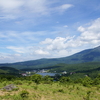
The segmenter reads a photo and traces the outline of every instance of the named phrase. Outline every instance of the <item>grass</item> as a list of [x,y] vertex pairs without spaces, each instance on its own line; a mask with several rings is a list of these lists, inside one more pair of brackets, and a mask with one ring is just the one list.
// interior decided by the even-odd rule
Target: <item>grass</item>
[[[95,87],[87,87],[83,86],[80,84],[63,84],[65,85],[58,83],[60,82],[56,82],[51,84],[42,84],[44,83],[38,84],[38,85],[31,81],[32,82],[25,81],[21,81],[22,84],[17,84],[18,90],[6,91],[0,90],[0,100],[100,100],[100,87],[99,85]],[[7,84],[12,83],[17,83],[15,82],[7,82],[9,83],[3,82],[1,83],[0,84],[0,88],[4,86],[5,84],[5,83]]]

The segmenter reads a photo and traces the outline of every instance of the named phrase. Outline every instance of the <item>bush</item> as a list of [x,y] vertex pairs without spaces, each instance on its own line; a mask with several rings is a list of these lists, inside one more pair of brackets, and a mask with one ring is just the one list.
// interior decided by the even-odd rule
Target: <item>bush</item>
[[93,83],[93,82],[90,77],[86,76],[83,80],[82,84],[83,82],[83,86],[86,86],[87,87],[92,85]]
[[51,84],[53,82],[53,78],[52,78],[49,76],[44,76],[43,79],[43,83],[46,84]]
[[64,77],[61,77],[59,81],[62,83],[65,83],[70,82],[70,78],[68,77],[62,76]]
[[27,98],[29,94],[29,92],[25,90],[23,90],[20,92],[20,96],[23,98]]
[[41,83],[42,79],[42,76],[38,74],[33,75],[31,77],[32,82],[33,81],[37,84]]
[[64,90],[62,89],[58,89],[58,92],[64,93]]
[[100,75],[98,75],[93,81],[93,85],[99,85],[100,83]]
[[22,81],[21,80],[17,80],[13,82],[15,83],[14,84],[18,85],[22,85]]

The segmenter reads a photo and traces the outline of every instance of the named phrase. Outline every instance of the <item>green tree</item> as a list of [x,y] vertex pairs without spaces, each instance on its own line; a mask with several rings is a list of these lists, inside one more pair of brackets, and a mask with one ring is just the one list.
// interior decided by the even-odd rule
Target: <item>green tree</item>
[[38,74],[33,75],[31,76],[31,80],[38,84],[42,81],[42,76]]
[[100,83],[100,73],[93,81],[93,85],[99,85]]
[[62,76],[59,81],[62,83],[66,83],[71,81],[70,78],[71,77],[68,77]]
[[83,85],[84,86],[88,86],[92,85],[93,81],[90,77],[86,76],[87,77],[83,78],[83,83],[82,81]]
[[53,78],[51,78],[51,77],[47,75],[43,77],[43,83],[48,84],[52,83],[53,82]]

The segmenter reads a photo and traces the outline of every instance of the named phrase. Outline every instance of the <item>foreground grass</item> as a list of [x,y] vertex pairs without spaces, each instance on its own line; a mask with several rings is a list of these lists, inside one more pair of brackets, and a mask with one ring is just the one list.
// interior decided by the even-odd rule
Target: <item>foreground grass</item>
[[62,84],[58,82],[53,83],[49,84],[45,84],[41,83],[42,84],[37,84],[31,81],[27,81],[23,80],[25,81],[15,82],[17,81],[11,82],[13,81],[7,81],[7,82],[5,81],[0,83],[0,88],[1,88],[6,85],[10,84],[14,84],[19,88],[12,91],[8,91],[0,90],[0,100],[100,100],[100,85],[92,87],[93,86],[87,87],[82,86],[84,85],[78,84]]

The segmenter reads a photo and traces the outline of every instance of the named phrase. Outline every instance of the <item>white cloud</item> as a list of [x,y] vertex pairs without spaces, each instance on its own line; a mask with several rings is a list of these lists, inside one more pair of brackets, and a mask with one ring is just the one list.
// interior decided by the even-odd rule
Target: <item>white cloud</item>
[[41,0],[43,1],[39,0],[0,0],[0,10],[1,8],[0,12],[2,17],[0,19],[14,19],[20,17],[24,17],[22,18],[28,17],[32,17],[30,16],[37,17],[38,14],[39,16],[42,15],[46,15],[48,12],[48,8],[49,10],[47,3],[48,5],[48,0]]
[[26,48],[20,47],[9,46],[5,48],[10,49],[18,53],[26,53]]
[[[57,55],[55,55],[55,57],[65,57],[66,54],[68,56],[70,55],[70,51],[65,49],[60,50],[57,52]],[[59,55],[58,55],[59,54]]]
[[15,13],[18,9],[19,11],[19,6],[20,8],[23,4],[22,0],[8,0],[10,1],[6,0],[0,0],[0,7],[2,11],[2,12],[7,13],[11,12],[12,14],[12,12]]
[[64,4],[60,6],[60,9],[65,10],[73,6],[74,5],[68,4]]
[[91,23],[93,24],[87,28],[89,29],[87,30],[98,33],[99,31],[100,33],[100,18],[97,19]]
[[[23,18],[31,18],[29,17],[35,18],[40,17],[44,15],[49,15],[53,13],[51,12],[55,12],[55,11],[63,13],[65,11],[69,8],[73,6],[74,5],[68,4],[64,4],[59,6],[53,7],[52,8],[52,3],[53,5],[54,1],[44,0],[0,0],[0,11],[1,15],[0,19],[14,19],[22,17]],[[57,4],[57,1],[56,2]]]
[[[37,32],[33,31],[35,32],[27,31],[23,32],[13,31],[1,31],[0,34],[0,41],[5,42],[8,42],[6,43],[11,42],[13,43],[11,44],[15,43],[22,44],[27,44],[31,42],[32,45],[32,42],[40,40],[39,39],[39,37],[43,36],[48,32],[46,31],[35,31]],[[5,41],[5,40],[6,40],[7,41]]]
[[41,50],[37,50],[33,51],[37,54],[42,55],[49,55],[49,52],[45,51],[44,51],[40,49]]
[[53,40],[49,38],[46,38],[45,41],[40,42],[40,44],[51,44]]
[[43,41],[39,42],[43,45],[44,45],[44,48],[41,48],[41,50],[45,48],[45,50],[49,51],[49,52],[53,55],[51,56],[56,55],[55,57],[65,56],[63,55],[67,56],[77,52],[85,49],[86,48],[95,47],[97,44],[97,47],[100,43],[100,27],[99,22],[100,24],[100,18],[97,19],[91,23],[92,24],[86,27],[81,26],[79,28],[78,26],[78,31],[81,32],[80,36],[76,37],[75,36],[71,37],[57,37],[54,39],[48,38]]
[[63,4],[63,5],[56,7],[54,7],[56,8],[52,10],[57,11],[62,14],[63,13],[68,9],[74,6],[71,4]]
[[66,48],[66,41],[69,41],[67,40],[71,38],[69,37],[64,38],[62,37],[57,37],[54,39],[52,39],[48,38],[44,40],[46,41],[42,41],[41,44],[47,44],[46,48],[49,50],[58,50]]
[[85,31],[85,28],[81,26],[79,28],[78,26],[78,31],[83,32]]
[[5,19],[15,19],[16,17],[16,16],[9,14],[7,15],[0,16],[0,20]]
[[21,59],[22,55],[20,54],[14,54],[4,53],[0,53],[0,63],[6,63],[4,62],[9,63],[20,61],[21,61]]
[[[90,26],[84,28],[84,30],[81,34],[79,38],[81,39],[79,40],[84,42],[85,41],[89,43],[87,44],[93,44],[93,40],[95,44],[96,43],[98,44],[99,43],[100,39],[100,18],[99,18],[97,19],[96,20],[92,22]],[[97,41],[98,41],[98,42],[97,42]]]
[[66,25],[63,27],[67,28],[69,26]]
[[40,13],[38,14],[44,15],[48,13],[48,2],[50,1],[46,0],[41,0],[43,1],[39,0],[26,0],[25,5],[25,7],[29,9],[29,12],[36,13]]

